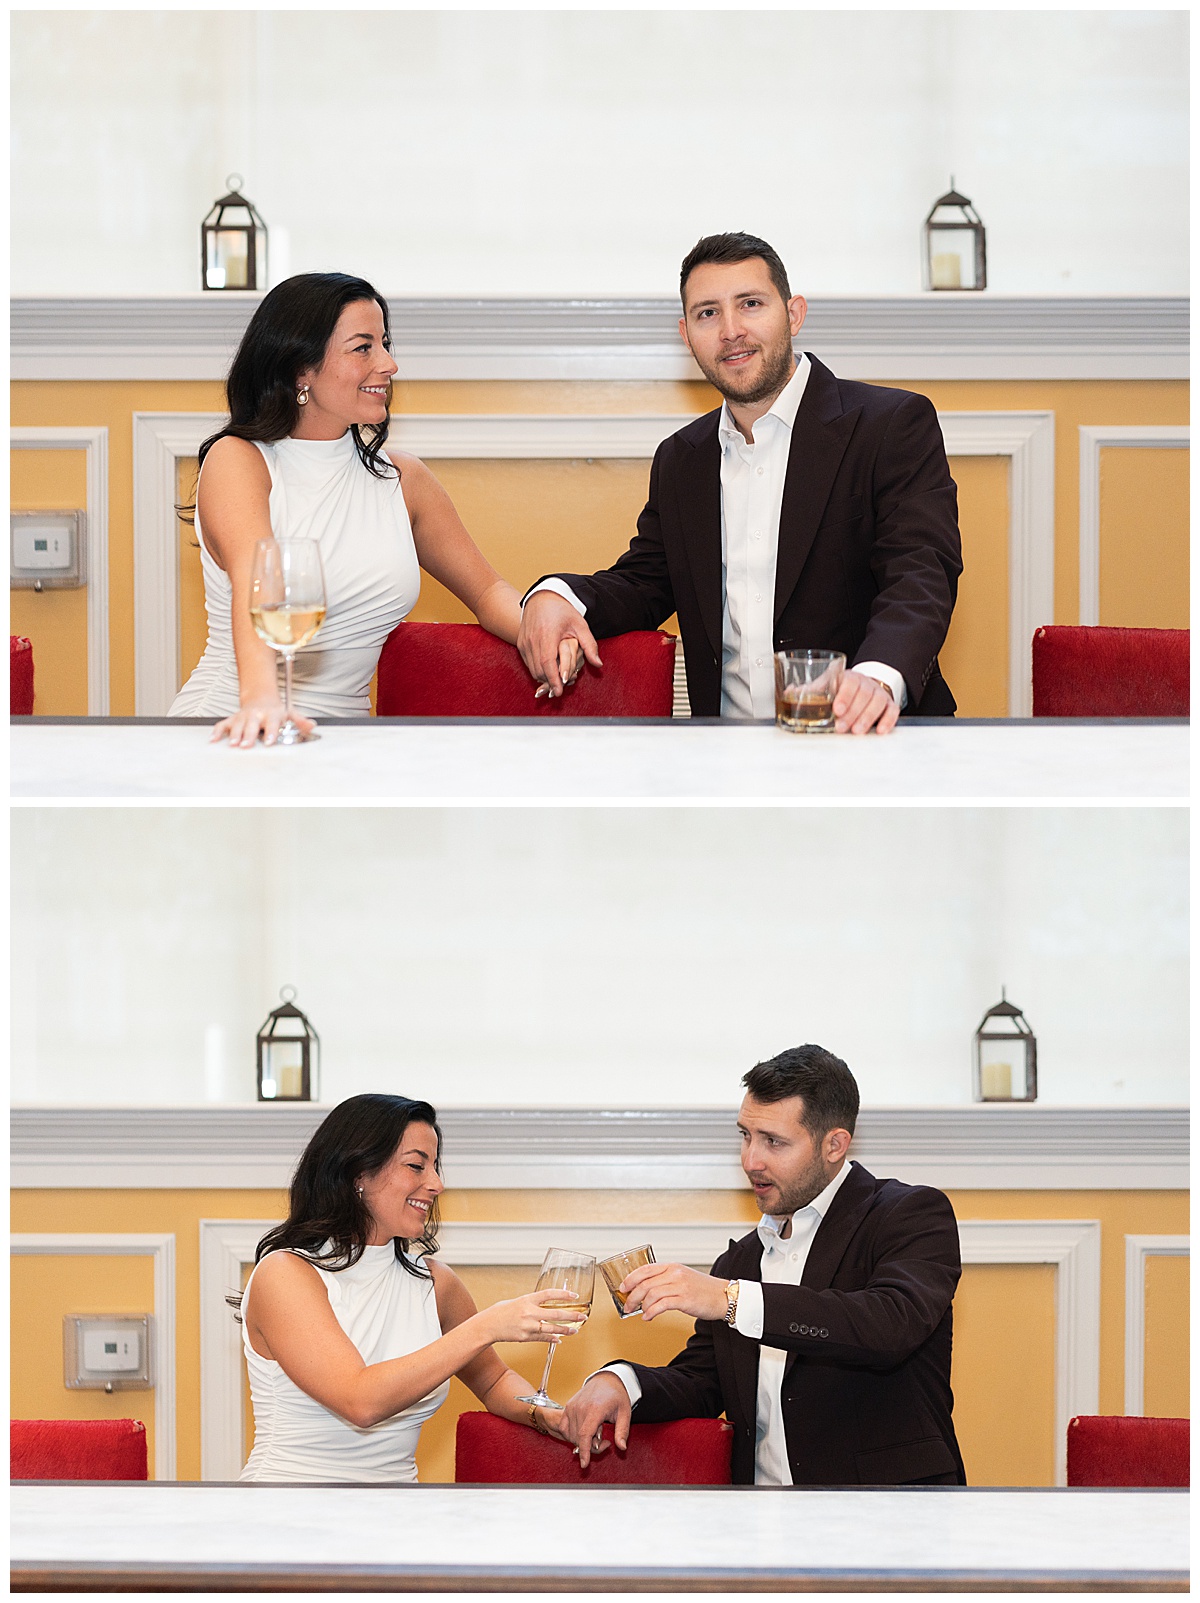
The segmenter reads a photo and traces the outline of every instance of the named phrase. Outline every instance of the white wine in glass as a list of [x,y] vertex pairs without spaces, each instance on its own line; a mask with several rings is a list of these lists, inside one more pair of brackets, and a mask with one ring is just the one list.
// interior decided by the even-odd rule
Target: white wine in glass
[[[561,1292],[561,1298],[548,1300],[544,1305],[548,1322],[572,1326],[571,1334],[577,1333],[587,1318],[591,1307],[594,1283],[595,1259],[591,1256],[575,1253],[565,1249],[548,1249],[534,1290],[541,1291],[554,1289]],[[554,1408],[562,1407],[550,1398],[546,1390],[557,1343],[550,1342],[541,1382],[535,1394],[516,1399],[530,1405]]]
[[257,635],[283,657],[285,669],[285,717],[276,738],[280,746],[319,738],[315,731],[305,736],[292,716],[292,664],[295,653],[315,637],[326,615],[325,585],[319,545],[312,539],[265,539],[256,544],[251,581],[250,616]]

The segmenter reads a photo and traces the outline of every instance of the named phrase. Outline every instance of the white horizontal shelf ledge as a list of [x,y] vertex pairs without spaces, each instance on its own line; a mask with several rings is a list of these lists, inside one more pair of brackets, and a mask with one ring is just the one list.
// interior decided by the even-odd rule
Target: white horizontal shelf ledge
[[[960,1107],[864,1109],[851,1153],[872,1172],[950,1189],[1179,1189],[1188,1187],[1189,1123],[1185,1107]],[[302,1104],[150,1108],[19,1107],[12,1111],[11,1184],[22,1188],[285,1188],[299,1154],[329,1107]],[[459,1189],[743,1189],[732,1109],[594,1110],[451,1109],[441,1112],[447,1183]]]
[[[987,293],[879,297],[813,296],[800,343],[847,379],[1187,379],[1190,304],[1186,297],[1086,297],[1004,296]],[[554,379],[697,379],[700,374],[677,337],[678,302],[673,298],[392,298],[389,302],[395,352],[403,378],[415,380]],[[260,296],[253,294],[197,294],[175,297],[15,297],[10,302],[11,377],[29,380],[221,380]]]

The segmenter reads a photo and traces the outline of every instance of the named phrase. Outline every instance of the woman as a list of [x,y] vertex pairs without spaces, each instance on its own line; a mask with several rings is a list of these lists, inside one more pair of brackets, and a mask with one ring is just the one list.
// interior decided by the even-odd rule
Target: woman
[[288,1220],[263,1237],[240,1306],[255,1425],[255,1443],[241,1478],[252,1481],[416,1481],[415,1450],[421,1426],[445,1400],[453,1374],[463,1380],[491,1412],[558,1436],[558,1415],[516,1401],[530,1386],[495,1355],[493,1341],[546,1342],[574,1328],[555,1323],[541,1306],[555,1291],[534,1292],[480,1311],[455,1273],[428,1256],[436,1247],[440,1133],[430,1104],[397,1096],[365,1093],[343,1102],[331,1112],[311,1138],[292,1179]]
[[308,734],[316,716],[361,716],[369,713],[369,687],[383,643],[418,600],[421,568],[446,585],[490,632],[513,644],[520,622],[519,597],[476,548],[442,486],[419,459],[385,447],[393,373],[386,302],[367,281],[335,272],[292,276],[267,294],[250,321],[226,381],[231,422],[200,446],[196,512],[209,630],[205,653],[169,711],[176,716],[218,716],[213,737],[243,748],[275,741],[284,713],[277,677],[278,656],[254,631],[247,608],[255,545],[263,538],[312,537],[320,544],[327,589],[327,615],[319,635],[295,659],[296,723]]

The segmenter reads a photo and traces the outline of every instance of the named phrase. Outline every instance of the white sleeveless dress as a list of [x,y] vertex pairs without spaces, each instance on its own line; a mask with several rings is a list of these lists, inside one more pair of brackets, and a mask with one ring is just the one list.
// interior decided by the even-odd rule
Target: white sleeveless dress
[[[336,441],[318,441],[287,438],[271,444],[256,442],[270,472],[269,516],[274,537],[313,537],[320,545],[327,592],[327,616],[316,639],[297,653],[293,673],[293,702],[298,711],[313,718],[369,715],[369,686],[386,636],[417,602],[421,576],[398,472],[385,456],[386,478],[376,479],[363,465],[349,431]],[[196,522],[205,587],[208,639],[204,655],[168,710],[171,716],[225,717],[239,709],[239,690],[231,621],[231,582],[203,542],[198,512]]]
[[[255,1420],[255,1443],[240,1478],[244,1481],[285,1482],[314,1481],[416,1482],[415,1450],[422,1425],[444,1403],[450,1389],[448,1380],[401,1412],[373,1426],[358,1427],[346,1422],[295,1385],[276,1361],[264,1358],[251,1348],[244,1322],[242,1332]],[[396,1258],[393,1244],[367,1247],[358,1263],[337,1272],[316,1266],[337,1321],[368,1365],[403,1356],[430,1344],[442,1335],[432,1280],[413,1276]]]

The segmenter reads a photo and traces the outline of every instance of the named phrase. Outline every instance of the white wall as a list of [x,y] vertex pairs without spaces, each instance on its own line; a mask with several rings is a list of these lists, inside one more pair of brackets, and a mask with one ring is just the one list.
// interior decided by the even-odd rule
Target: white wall
[[1043,1101],[1062,1104],[1187,1103],[1187,816],[1177,809],[289,810],[283,809],[20,809],[13,814],[13,1100],[26,1103],[187,1103],[253,1099],[254,1033],[289,981],[323,1038],[325,1102],[368,1089],[398,1090],[450,1105],[731,1105],[743,1070],[787,1046],[814,1039],[847,1057],[870,1104],[954,1104],[970,1101],[970,1038],[1003,983],[1037,1030]]
[[741,227],[768,237],[785,256],[797,288],[816,293],[913,293],[919,289],[919,230],[952,173],[988,225],[990,286],[999,292],[1185,294],[1188,288],[1188,19],[1186,11],[728,11],[18,11],[12,18],[12,286],[14,293],[179,293],[198,290],[198,223],[235,169],[272,229],[273,274],[334,267],[365,274],[389,294],[624,295],[672,293],[681,256],[700,233]]

